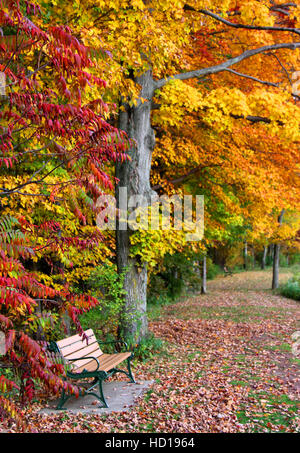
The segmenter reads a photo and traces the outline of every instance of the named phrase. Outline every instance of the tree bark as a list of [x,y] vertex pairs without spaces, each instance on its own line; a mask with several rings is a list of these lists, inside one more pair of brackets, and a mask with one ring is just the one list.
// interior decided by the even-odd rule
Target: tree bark
[[[272,287],[272,289],[277,289],[279,286],[279,269],[280,249],[280,243],[275,243],[274,246],[273,265]],[[283,215],[284,214],[284,210],[282,210],[278,218],[279,225],[283,224],[282,223]]]
[[[155,90],[151,69],[135,80],[141,87],[140,96],[145,102],[138,101],[137,105],[130,105],[124,101],[119,117],[119,128],[125,131],[130,139],[136,141],[129,152],[131,160],[116,165],[116,176],[119,180],[116,189],[117,208],[121,208],[119,197],[121,190],[127,189],[127,199],[137,195],[145,197],[138,206],[149,204],[153,196],[157,194],[150,188],[150,175],[152,154],[155,144],[155,135],[150,123],[151,107],[151,101]],[[141,262],[137,257],[130,257],[130,237],[133,232],[127,224],[127,229],[118,219],[116,231],[117,266],[119,272],[125,270],[124,288],[126,292],[125,298],[123,322],[123,333],[125,338],[139,342],[147,333],[147,302],[146,298],[147,290],[147,264]]]
[[274,252],[274,244],[271,244],[269,247],[268,253],[272,264],[273,264]]
[[280,244],[274,244],[274,248],[273,265],[273,270],[272,285],[272,289],[277,289],[279,285],[279,268],[280,248]]
[[262,259],[261,264],[261,269],[265,269],[266,262],[267,252],[268,249],[266,245],[264,247]]
[[244,244],[243,257],[244,255],[244,270],[247,270],[248,268],[248,254],[247,241],[245,241]]
[[207,278],[207,272],[206,259],[206,255],[204,255],[202,265],[202,281],[201,292],[202,294],[206,294],[207,292],[206,286]]

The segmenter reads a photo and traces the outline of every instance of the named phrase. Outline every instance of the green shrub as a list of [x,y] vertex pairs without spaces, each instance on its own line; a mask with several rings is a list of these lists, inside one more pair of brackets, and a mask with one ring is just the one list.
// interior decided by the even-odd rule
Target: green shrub
[[288,259],[286,255],[282,254],[280,254],[280,258],[279,261],[280,267],[289,267],[290,265],[290,258]]
[[109,339],[118,337],[120,330],[120,321],[124,306],[124,296],[126,292],[123,288],[124,276],[124,271],[120,276],[114,267],[105,264],[97,267],[91,274],[87,282],[87,285],[92,295],[100,300],[100,304],[80,317],[80,321],[84,329],[92,328],[94,332],[98,334],[101,339]]
[[151,333],[146,336],[146,337],[142,339],[138,345],[130,345],[130,348],[133,349],[135,359],[141,360],[143,361],[148,360],[155,356],[164,352],[165,348],[164,349],[165,344],[163,340],[157,338]]
[[[164,300],[175,300],[183,294],[185,290],[192,291],[199,291],[201,284],[201,280],[200,269],[196,262],[202,262],[202,257],[198,254],[188,251],[185,253],[179,252],[172,254],[166,254],[163,261],[159,266],[155,273],[151,274],[148,289],[148,300],[151,303],[160,299]],[[208,263],[207,267],[208,271],[208,278],[212,278],[217,273],[214,266],[208,258]]]
[[285,285],[281,287],[280,291],[283,296],[299,301],[300,299],[300,273],[296,273],[292,278],[291,277]]
[[221,273],[221,271],[220,267],[216,264],[214,264],[210,258],[207,258],[207,278],[208,280],[213,279],[219,274]]
[[300,253],[293,253],[295,254],[290,254],[289,257],[289,265],[291,266],[295,265],[300,264]]

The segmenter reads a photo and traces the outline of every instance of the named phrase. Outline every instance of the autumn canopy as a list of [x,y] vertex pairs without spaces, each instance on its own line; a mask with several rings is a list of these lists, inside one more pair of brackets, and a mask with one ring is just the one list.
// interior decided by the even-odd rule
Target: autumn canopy
[[[165,276],[176,256],[191,268],[203,260],[212,266],[238,265],[250,250],[259,257],[271,246],[289,257],[299,253],[300,95],[300,6],[293,2],[230,0],[116,0],[52,1],[0,0],[0,228],[0,329],[6,336],[6,361],[16,369],[22,382],[20,390],[24,401],[32,399],[35,390],[33,378],[39,379],[55,394],[63,387],[76,394],[77,388],[63,381],[63,368],[49,362],[37,340],[51,340],[71,329],[82,334],[81,316],[96,306],[109,314],[111,323],[105,323],[102,332],[116,337],[124,336],[136,345],[148,335],[147,299],[158,276]],[[153,195],[204,195],[205,234],[201,241],[187,241],[185,232],[171,228],[167,230],[120,229],[102,230],[97,227],[96,218],[104,207],[96,201],[104,194],[120,197],[120,188],[126,188],[128,197],[140,196],[149,203]],[[0,407],[13,417],[17,417],[13,404],[4,393],[20,384],[0,375]],[[94,269],[105,269],[110,294],[96,293]],[[118,310],[110,309],[117,296],[113,289],[118,288]]]

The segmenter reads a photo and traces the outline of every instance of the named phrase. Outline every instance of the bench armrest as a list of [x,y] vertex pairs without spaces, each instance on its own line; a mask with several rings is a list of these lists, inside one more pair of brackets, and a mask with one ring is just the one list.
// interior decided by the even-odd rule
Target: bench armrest
[[126,352],[130,351],[128,350],[128,346],[126,342],[122,340],[113,340],[111,341],[98,341],[98,344],[101,345],[110,344],[114,344],[116,345],[115,347],[115,351],[118,352],[116,349],[116,348],[117,344],[124,345],[126,349]]
[[96,361],[97,362],[97,366],[96,370],[93,371],[97,371],[98,370],[100,365],[99,361],[96,357],[90,356],[83,356],[85,357],[71,359],[67,359],[68,362],[72,362],[82,360],[88,359],[92,359]]

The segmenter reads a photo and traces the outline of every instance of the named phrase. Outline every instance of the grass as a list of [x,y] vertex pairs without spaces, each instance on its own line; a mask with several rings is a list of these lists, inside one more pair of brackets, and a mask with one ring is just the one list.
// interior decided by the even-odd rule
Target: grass
[[173,304],[174,305],[164,306],[158,311],[151,313],[151,320],[160,319],[166,317],[175,316],[184,319],[189,319],[190,317],[204,319],[220,319],[229,320],[237,323],[250,321],[255,322],[259,322],[263,319],[268,319],[272,318],[281,319],[285,319],[285,313],[284,308],[268,307],[261,305],[255,307],[247,305],[241,305],[232,307],[220,306],[215,307],[213,306],[202,306],[198,304],[190,305],[188,312],[185,306],[181,307]]
[[290,344],[285,343],[281,343],[283,344],[273,346],[271,345],[266,345],[265,348],[273,351],[285,351],[289,352],[291,351],[291,347]]
[[256,412],[250,414],[246,408],[241,408],[237,413],[238,420],[243,424],[248,423],[254,423],[253,432],[267,432],[265,431],[273,432],[275,427],[278,432],[286,432],[286,430],[290,425],[296,421],[299,408],[299,402],[291,399],[285,395],[278,397],[268,393],[255,393],[251,392],[248,396],[256,401]]

